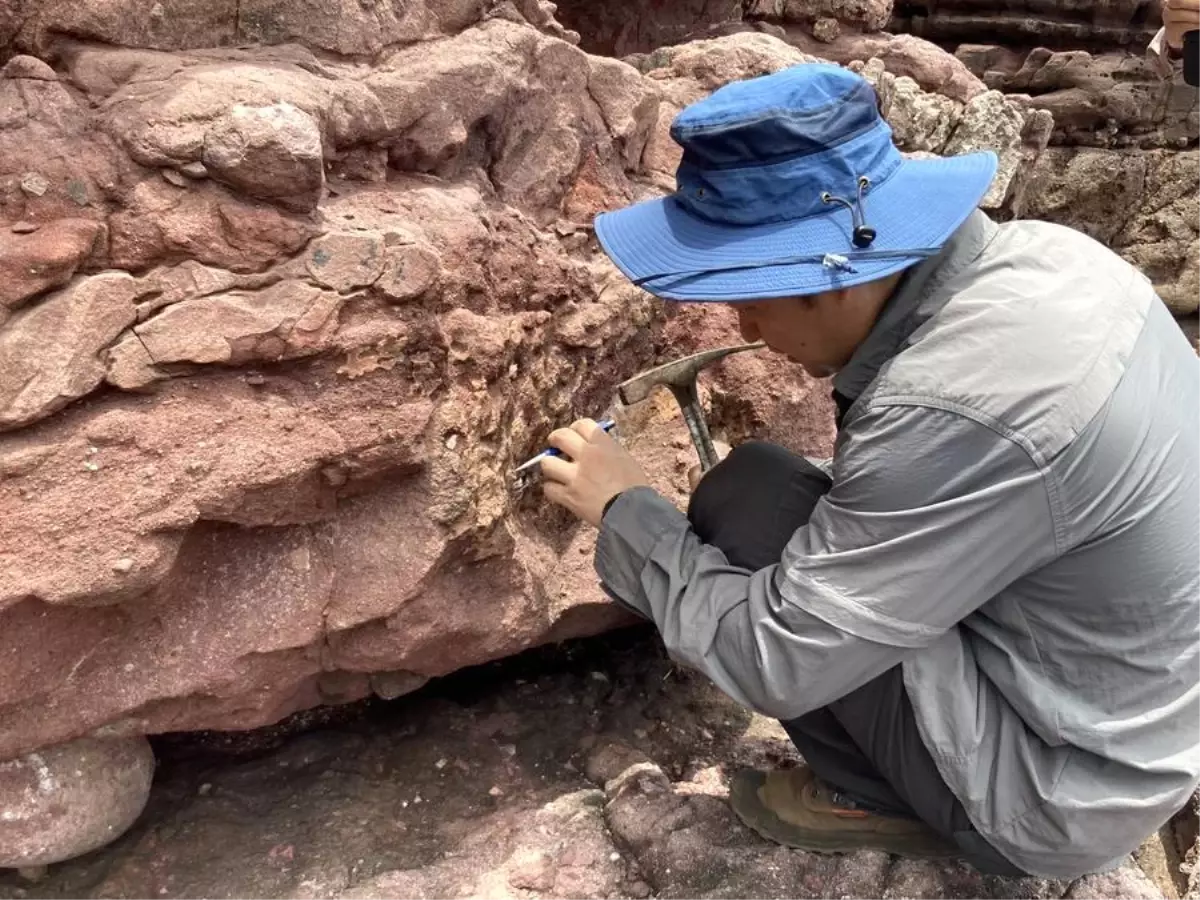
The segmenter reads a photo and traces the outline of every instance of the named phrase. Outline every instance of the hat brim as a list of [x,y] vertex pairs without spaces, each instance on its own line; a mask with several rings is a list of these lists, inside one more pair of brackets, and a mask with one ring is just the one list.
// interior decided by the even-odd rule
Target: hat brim
[[[764,225],[736,226],[713,222],[690,214],[671,196],[599,215],[594,223],[597,236],[607,255],[632,282],[663,273],[693,272],[697,274],[658,277],[644,284],[644,289],[667,300],[724,302],[808,295],[873,281],[907,269],[929,254],[902,255],[879,260],[855,260],[852,273],[810,262],[715,272],[700,271],[808,255],[843,254],[853,250],[850,211],[839,207],[826,214]],[[998,163],[995,153],[987,151],[956,156],[905,160],[885,182],[871,186],[864,199],[865,220],[878,234],[870,250],[897,251],[940,248],[977,207],[992,183]]]

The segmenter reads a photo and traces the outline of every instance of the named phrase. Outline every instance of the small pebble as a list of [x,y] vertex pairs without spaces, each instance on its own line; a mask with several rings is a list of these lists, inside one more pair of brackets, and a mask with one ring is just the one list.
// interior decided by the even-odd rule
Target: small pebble
[[266,378],[262,375],[258,373],[251,373],[246,375],[244,380],[248,384],[255,386],[259,386],[266,383]]
[[207,782],[201,784],[198,789],[199,796],[207,796],[211,792],[212,788],[212,784]]
[[435,768],[439,770],[443,769],[447,764],[447,760],[443,758],[438,760],[435,764]]
[[206,167],[202,162],[194,161],[181,166],[179,169],[183,174],[191,178],[198,179],[207,177],[208,171]]
[[113,565],[113,571],[124,574],[130,572],[134,567],[134,560],[128,557],[124,557],[116,561]]
[[20,183],[21,189],[28,195],[38,197],[43,196],[49,188],[50,185],[46,178],[35,172],[25,174]]
[[414,806],[415,804],[419,804],[423,801],[420,795],[415,795],[413,800]]
[[11,232],[18,234],[27,234],[35,232],[41,227],[38,224],[26,221],[17,221],[11,228]]
[[188,186],[188,179],[179,172],[172,168],[165,168],[161,170],[162,177],[169,183],[177,187],[183,188]]
[[599,671],[592,671],[590,674],[590,678],[595,681],[608,683],[610,680],[607,675]]
[[447,438],[445,442],[446,447],[451,450],[455,449],[458,439],[458,435],[455,433],[451,433]]
[[634,735],[637,739],[642,740],[646,739],[648,732],[644,729],[639,728],[634,730]]
[[619,852],[613,851],[609,857],[610,861],[618,861],[621,857]]
[[504,792],[498,785],[492,787],[488,792],[490,796],[494,797],[498,797],[503,796]]

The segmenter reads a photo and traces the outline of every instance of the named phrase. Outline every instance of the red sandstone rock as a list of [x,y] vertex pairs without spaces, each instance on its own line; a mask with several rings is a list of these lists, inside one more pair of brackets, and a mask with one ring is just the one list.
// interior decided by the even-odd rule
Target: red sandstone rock
[[[37,279],[10,278],[4,304],[17,309],[0,327],[0,622],[0,760],[101,730],[118,734],[255,727],[316,704],[401,693],[456,668],[630,621],[597,587],[589,556],[592,533],[532,493],[513,493],[509,470],[540,448],[552,427],[611,408],[615,384],[660,360],[737,339],[725,311],[668,308],[622,280],[600,252],[588,226],[593,214],[668,188],[677,157],[664,132],[676,110],[724,83],[811,59],[778,39],[756,32],[675,47],[640,66],[592,57],[558,37],[546,4],[503,5],[481,23],[479,5],[346,7],[336,29],[304,3],[216,5],[179,19],[185,0],[129,7],[91,0],[73,8],[26,0],[1,43],[42,51],[55,65],[17,56],[0,73],[0,235],[24,221],[36,230],[9,238],[0,266],[38,268]],[[825,387],[762,354],[729,361],[704,381],[716,431],[731,441],[767,435],[813,455],[828,454],[832,427]],[[622,435],[669,498],[685,504],[686,432],[668,394],[620,413]],[[973,125],[969,108],[905,82],[890,102],[911,143],[939,150],[957,139],[1011,153],[1018,137]],[[249,36],[266,43],[302,38],[313,48],[374,54],[369,63],[316,54],[300,46],[195,49],[205,26],[216,45]],[[983,93],[1016,129],[1023,112]],[[541,883],[533,862],[512,877]]]
[[85,219],[64,219],[51,222],[21,237],[6,237],[0,244],[0,311],[0,319],[45,291],[65,284],[93,253],[104,230],[100,223]]
[[[0,442],[0,546],[23,546],[0,570],[1,641],[29,649],[0,678],[0,757],[109,726],[133,732],[258,725],[314,703],[347,700],[371,691],[371,672],[408,672],[408,684],[542,641],[599,630],[624,619],[597,591],[586,550],[591,536],[535,497],[511,494],[506,474],[564,420],[605,411],[616,383],[653,360],[736,339],[726,316],[689,310],[665,322],[665,307],[619,279],[579,221],[656,189],[675,167],[661,131],[670,112],[733,78],[761,74],[808,58],[772,37],[750,34],[673,48],[667,66],[648,70],[596,58],[515,21],[490,21],[450,38],[392,51],[365,73],[288,48],[189,54],[90,47],[64,54],[73,79],[98,105],[95,114],[56,94],[64,115],[44,126],[28,105],[20,127],[65,143],[77,140],[94,114],[111,139],[103,145],[116,179],[94,211],[111,234],[102,261],[135,274],[90,274],[19,313],[0,330],[0,351],[13,360],[0,377],[1,420],[10,428],[55,415]],[[831,439],[825,388],[762,357],[729,363],[705,383],[717,430],[733,440],[764,433],[819,456]],[[643,454],[669,494],[683,502],[684,474],[664,433],[684,434],[672,401],[660,399],[650,412],[630,413],[623,438]],[[327,179],[312,165],[316,134],[323,160],[375,145],[388,156],[388,182]],[[8,68],[9,83],[61,86],[31,61]],[[88,394],[105,382],[137,394]],[[150,166],[180,172],[171,182],[151,175]]]

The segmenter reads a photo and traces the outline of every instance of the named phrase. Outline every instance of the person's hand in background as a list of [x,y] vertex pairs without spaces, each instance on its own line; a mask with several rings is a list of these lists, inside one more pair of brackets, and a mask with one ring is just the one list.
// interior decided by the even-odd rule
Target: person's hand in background
[[1184,43],[1184,35],[1189,31],[1200,30],[1200,0],[1163,0],[1162,13],[1162,21],[1165,32],[1165,38],[1168,48],[1177,54],[1182,50]]

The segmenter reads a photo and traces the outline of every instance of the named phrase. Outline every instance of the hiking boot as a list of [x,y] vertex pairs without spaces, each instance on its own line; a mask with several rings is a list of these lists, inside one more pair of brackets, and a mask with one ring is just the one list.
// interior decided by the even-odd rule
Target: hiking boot
[[730,787],[730,805],[743,823],[766,839],[786,846],[815,852],[836,853],[860,850],[876,850],[907,857],[945,858],[959,856],[962,852],[919,820],[869,811],[843,799],[805,766],[793,769],[772,771],[742,770],[733,777]]

